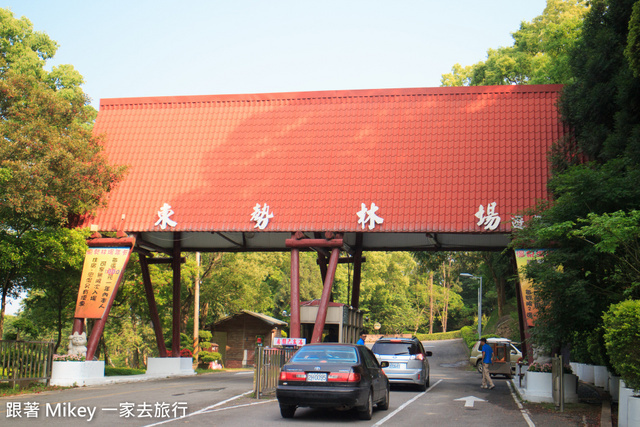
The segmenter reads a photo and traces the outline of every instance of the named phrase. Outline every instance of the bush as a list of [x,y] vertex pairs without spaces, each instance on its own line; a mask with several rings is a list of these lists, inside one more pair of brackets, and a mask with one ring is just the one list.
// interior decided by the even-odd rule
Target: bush
[[448,332],[428,334],[421,334],[419,333],[415,336],[421,341],[429,341],[446,340],[450,339],[461,338],[461,331],[450,331]]
[[220,361],[222,360],[221,355],[219,352],[215,352],[203,351],[199,353],[199,361],[203,363],[209,363],[215,361]]
[[614,368],[625,382],[628,387],[636,391],[640,391],[640,353],[638,350],[640,347],[640,300],[628,300],[611,306],[608,311],[603,316],[605,333],[604,335],[607,352],[610,360]]
[[477,335],[475,332],[474,328],[470,326],[465,326],[460,329],[461,336],[469,348],[471,348],[477,339]]
[[213,335],[210,331],[204,330],[200,330],[198,333],[199,341],[202,342],[209,342],[212,340],[213,336]]

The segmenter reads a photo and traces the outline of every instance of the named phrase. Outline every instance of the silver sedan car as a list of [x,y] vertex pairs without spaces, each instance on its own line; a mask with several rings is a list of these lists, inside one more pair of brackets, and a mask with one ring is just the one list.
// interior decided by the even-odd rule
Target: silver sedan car
[[372,348],[373,353],[380,362],[388,362],[389,366],[385,367],[384,371],[388,378],[391,384],[410,384],[417,385],[420,390],[425,391],[430,384],[429,371],[429,365],[427,357],[432,355],[432,352],[424,350],[422,343],[416,338],[392,338],[384,337],[376,341]]

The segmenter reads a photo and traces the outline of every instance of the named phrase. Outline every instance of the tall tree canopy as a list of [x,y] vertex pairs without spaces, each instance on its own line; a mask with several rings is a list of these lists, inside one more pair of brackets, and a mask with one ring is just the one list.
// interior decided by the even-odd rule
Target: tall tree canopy
[[71,65],[63,65],[48,71],[44,68],[47,61],[54,56],[58,45],[44,33],[34,31],[29,20],[25,18],[16,19],[10,11],[0,8],[0,133],[3,139],[0,149],[0,294],[0,337],[2,332],[6,298],[29,285],[30,273],[38,270],[37,237],[46,230],[69,226],[79,217],[93,210],[103,202],[103,196],[124,174],[123,168],[111,167],[101,153],[100,140],[92,135],[91,129],[95,114],[80,86],[84,82],[81,76]]
[[[633,74],[633,56],[637,54],[629,46],[634,45],[636,24],[634,16],[638,2],[634,0],[595,0],[585,18],[582,35],[569,57],[574,81],[565,88],[561,101],[562,115],[573,130],[577,147],[588,163],[575,164],[574,157],[555,163],[554,175],[548,185],[554,197],[552,203],[539,211],[539,217],[533,219],[519,237],[515,244],[554,248],[543,263],[530,265],[527,272],[534,279],[541,302],[536,332],[538,341],[553,348],[573,342],[584,347],[584,341],[601,341],[602,314],[610,304],[629,298],[640,298],[636,275],[640,265],[636,257],[639,233],[636,212],[640,207],[640,190],[637,184],[640,174],[640,79]],[[592,354],[593,360],[587,362],[603,363],[602,355]]]
[[512,34],[514,41],[513,46],[488,49],[486,60],[469,66],[454,65],[451,73],[443,75],[441,81],[442,86],[465,86],[486,85],[567,83],[573,80],[569,65],[569,53],[579,36],[584,14],[587,10],[587,2],[583,0],[548,0],[542,15],[535,18],[530,22],[522,22],[518,31]]

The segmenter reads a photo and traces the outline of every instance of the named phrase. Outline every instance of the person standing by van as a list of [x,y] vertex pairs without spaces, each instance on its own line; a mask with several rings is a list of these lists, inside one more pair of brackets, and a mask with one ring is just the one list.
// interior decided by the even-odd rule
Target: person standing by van
[[483,365],[482,374],[482,383],[481,388],[487,389],[491,389],[496,388],[490,376],[489,369],[492,362],[493,350],[491,346],[487,342],[486,338],[481,338],[482,361]]

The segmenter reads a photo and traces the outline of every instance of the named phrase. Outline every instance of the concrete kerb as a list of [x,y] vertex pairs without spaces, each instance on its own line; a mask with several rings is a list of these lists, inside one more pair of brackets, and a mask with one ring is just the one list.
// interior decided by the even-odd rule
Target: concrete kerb
[[[600,396],[602,404],[601,405],[601,414],[600,427],[612,427],[611,405],[610,398],[607,392],[602,389],[591,384],[579,381],[580,385],[588,387],[597,392]],[[519,387],[519,379],[517,376],[511,379],[511,383],[512,389],[522,405],[522,403],[527,403],[526,396],[526,387]]]

